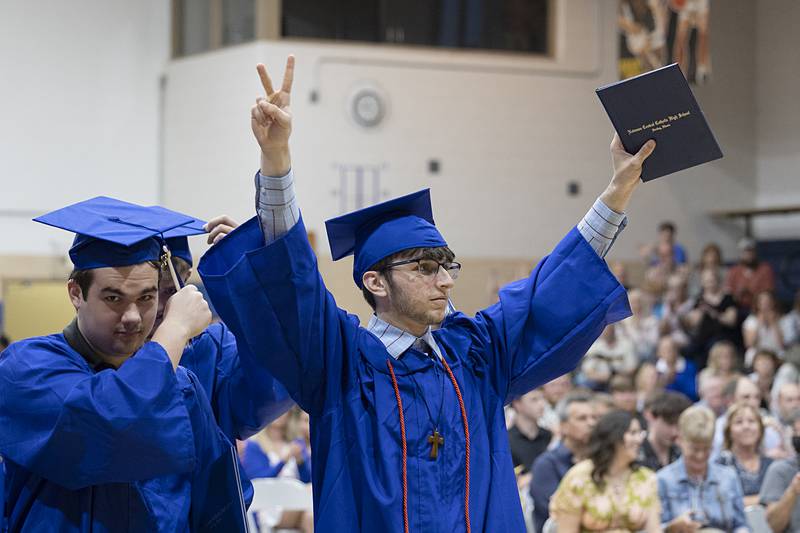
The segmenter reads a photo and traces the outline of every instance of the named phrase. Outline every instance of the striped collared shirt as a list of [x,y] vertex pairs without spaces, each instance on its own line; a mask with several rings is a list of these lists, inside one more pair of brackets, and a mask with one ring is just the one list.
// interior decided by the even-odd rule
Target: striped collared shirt
[[267,244],[271,243],[287,233],[298,221],[300,215],[295,196],[293,181],[293,173],[291,169],[284,177],[272,177],[264,176],[258,171],[255,176],[256,196],[256,209],[265,238]]
[[372,315],[366,329],[379,338],[393,358],[397,359],[410,348],[414,348],[424,353],[429,353],[426,349],[426,345],[430,347],[439,358],[442,359],[442,354],[432,334],[432,329],[430,326],[422,336],[417,337],[380,319],[376,315]]

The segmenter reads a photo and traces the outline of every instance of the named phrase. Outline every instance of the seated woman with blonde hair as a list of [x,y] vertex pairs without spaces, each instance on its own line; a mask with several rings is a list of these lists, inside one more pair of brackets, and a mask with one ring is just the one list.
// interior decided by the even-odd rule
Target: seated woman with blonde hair
[[759,504],[759,493],[768,467],[772,463],[772,459],[764,455],[761,450],[761,445],[765,431],[764,423],[758,409],[748,404],[739,403],[732,406],[727,413],[727,418],[724,430],[724,448],[717,460],[719,464],[734,467],[742,485],[745,506]]
[[567,472],[550,502],[550,516],[555,522],[559,533],[594,531],[619,532],[644,531],[654,533],[661,531],[659,520],[660,512],[656,475],[651,470],[637,465],[636,461],[644,436],[640,423],[630,412],[612,411],[599,420],[591,435],[588,458],[578,463]]

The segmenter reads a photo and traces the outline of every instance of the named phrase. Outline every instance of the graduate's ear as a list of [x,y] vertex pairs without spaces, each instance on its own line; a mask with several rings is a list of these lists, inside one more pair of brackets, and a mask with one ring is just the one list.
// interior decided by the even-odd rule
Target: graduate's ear
[[376,271],[367,271],[362,276],[362,281],[363,287],[373,295],[373,297],[387,297],[387,280]]
[[79,310],[80,307],[85,301],[83,297],[83,292],[78,282],[73,279],[69,279],[67,285],[68,292],[70,300],[72,304],[76,311]]

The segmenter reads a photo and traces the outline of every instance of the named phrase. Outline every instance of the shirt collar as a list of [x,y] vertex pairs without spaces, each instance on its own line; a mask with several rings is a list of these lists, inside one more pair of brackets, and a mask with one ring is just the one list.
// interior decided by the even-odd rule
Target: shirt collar
[[102,358],[91,346],[85,338],[79,328],[76,317],[70,324],[65,327],[62,333],[70,347],[83,357],[89,365],[92,370],[96,372],[107,369],[111,369],[116,370],[113,366],[105,362]]
[[[717,470],[713,461],[709,459],[705,478],[702,482],[702,484],[718,484],[719,482]],[[676,460],[678,481],[692,484],[693,482],[688,475],[683,457]]]
[[425,345],[428,345],[441,360],[443,358],[440,350],[432,334],[432,328],[429,326],[423,336],[417,337],[410,333],[397,327],[392,325],[373,314],[367,326],[367,330],[374,334],[384,345],[386,349],[393,358],[397,359],[410,348],[413,347],[419,351],[425,352]]

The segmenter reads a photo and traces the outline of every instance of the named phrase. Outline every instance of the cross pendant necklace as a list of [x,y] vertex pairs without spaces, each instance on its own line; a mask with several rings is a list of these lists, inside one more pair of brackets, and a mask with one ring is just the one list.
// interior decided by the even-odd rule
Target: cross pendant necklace
[[431,446],[430,457],[437,460],[439,447],[444,445],[444,439],[438,431],[438,429],[434,429],[433,433],[427,437],[427,441]]
[[[424,393],[411,372],[409,375],[424,405],[433,429],[432,433],[427,438],[427,443],[431,445],[429,457],[435,460],[438,458],[439,450],[444,444],[444,439],[442,434],[438,430],[438,423],[441,417],[444,401],[444,379],[443,372],[440,373],[436,365],[437,361],[433,358],[433,370],[437,378],[441,383],[441,398],[437,420],[433,418],[432,413]],[[400,360],[406,368],[408,368],[404,361]],[[423,352],[423,355],[429,355]]]

